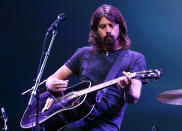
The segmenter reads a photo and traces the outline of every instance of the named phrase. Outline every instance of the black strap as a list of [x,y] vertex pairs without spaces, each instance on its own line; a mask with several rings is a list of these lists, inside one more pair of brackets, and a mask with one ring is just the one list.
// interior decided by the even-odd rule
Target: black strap
[[[112,66],[104,81],[105,82],[115,78],[115,77],[119,71],[122,65],[123,67],[123,64],[128,64],[127,61],[124,61],[124,58],[127,58],[125,57],[127,53],[128,55],[128,49],[124,49],[126,50],[122,50],[120,54],[117,58],[113,65]],[[107,89],[108,88],[105,88],[99,91],[98,92],[96,96],[96,102],[100,102],[102,98],[104,93],[106,93]]]

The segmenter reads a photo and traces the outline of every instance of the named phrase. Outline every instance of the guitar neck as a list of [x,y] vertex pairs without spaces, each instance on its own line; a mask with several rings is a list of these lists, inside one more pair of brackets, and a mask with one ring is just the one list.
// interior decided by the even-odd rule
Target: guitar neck
[[96,85],[86,89],[81,90],[77,92],[77,96],[81,96],[86,94],[89,93],[99,90],[100,90],[106,87],[117,83],[122,80],[123,80],[124,77],[123,76],[118,78],[102,83],[97,85]]
[[[124,80],[125,76],[121,76],[123,77],[119,77],[117,78],[103,83],[93,86],[92,87],[77,91],[76,91],[69,93],[63,97],[60,97],[60,99],[66,100],[67,98],[67,101],[74,98],[90,93],[95,91],[100,90],[114,84],[118,83],[120,81]],[[160,77],[161,73],[160,71],[156,69],[156,70],[143,71],[139,72],[130,73],[129,75],[130,79],[134,78],[138,77],[136,78],[145,79],[158,79]]]

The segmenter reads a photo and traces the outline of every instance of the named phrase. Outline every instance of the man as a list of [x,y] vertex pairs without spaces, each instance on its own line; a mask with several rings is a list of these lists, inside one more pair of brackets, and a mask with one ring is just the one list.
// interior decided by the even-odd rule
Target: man
[[120,69],[116,76],[117,77],[124,75],[124,79],[119,82],[118,83],[108,87],[106,91],[101,91],[102,96],[99,102],[96,98],[98,96],[93,94],[88,97],[95,105],[93,111],[86,117],[82,119],[71,124],[69,128],[76,130],[76,127],[81,130],[92,131],[119,131],[122,121],[124,113],[127,103],[131,104],[135,104],[139,98],[141,93],[142,81],[139,79],[130,79],[130,72],[133,72],[145,70],[146,68],[145,60],[143,55],[139,53],[129,50],[130,45],[130,41],[127,34],[127,29],[125,21],[119,10],[113,6],[104,4],[97,9],[94,13],[91,19],[90,25],[91,31],[90,29],[89,41],[91,44],[91,46],[81,48],[75,52],[75,54],[61,67],[52,75],[47,79],[46,83],[47,89],[56,92],[64,92],[68,84],[68,80],[71,76],[76,75],[80,78],[81,81],[87,80],[91,81],[92,85],[99,84],[103,82],[113,64],[121,52],[126,51],[126,59],[124,62],[120,63],[121,65]]

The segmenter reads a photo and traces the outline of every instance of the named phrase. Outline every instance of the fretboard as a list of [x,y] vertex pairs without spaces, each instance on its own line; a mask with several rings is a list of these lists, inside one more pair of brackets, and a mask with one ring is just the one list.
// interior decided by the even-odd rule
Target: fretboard
[[93,86],[89,88],[84,89],[77,92],[77,96],[81,96],[86,94],[89,93],[99,90],[103,89],[104,88],[117,83],[123,79],[124,77],[123,76],[118,78],[117,78],[103,83]]

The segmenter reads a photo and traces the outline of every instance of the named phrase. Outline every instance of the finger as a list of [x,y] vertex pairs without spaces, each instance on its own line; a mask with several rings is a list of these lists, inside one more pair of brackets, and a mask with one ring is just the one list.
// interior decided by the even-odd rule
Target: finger
[[127,85],[127,81],[126,83],[124,79],[123,81],[118,82],[118,84],[121,88],[125,88]]
[[55,83],[58,82],[65,82],[67,80],[56,79],[51,80]]
[[57,84],[63,85],[61,84],[69,84],[67,83],[69,82],[60,80],[58,81],[54,81],[54,84],[58,85]]
[[127,78],[130,83],[131,80],[131,73],[129,72],[123,72],[123,75]]
[[66,90],[66,88],[55,88],[51,91],[57,92],[61,92]]
[[53,87],[52,90],[57,90],[55,91],[59,90],[57,91],[63,91],[67,89],[67,86],[66,85],[64,86],[57,85]]
[[129,80],[130,78],[130,72],[122,72],[124,76],[128,78]]
[[131,83],[130,72],[127,72],[123,71],[122,74],[123,72],[123,77],[122,78],[118,83],[118,85],[122,88],[124,88],[130,86]]
[[124,81],[127,86],[129,84],[129,80],[126,76],[124,80]]
[[62,81],[54,81],[53,86],[54,87],[67,87],[68,83],[68,81],[64,81],[60,80]]
[[63,83],[56,83],[58,84],[54,84],[53,87],[67,87],[67,84]]
[[65,80],[65,81],[68,85],[69,81],[69,80]]
[[121,81],[117,83],[121,88],[124,88],[123,83],[123,81]]
[[66,85],[55,85],[54,88],[66,88],[68,86]]
[[67,84],[54,84],[53,87],[55,89],[61,88],[60,89],[68,87],[67,86]]
[[127,85],[129,83],[129,79],[125,76],[124,76],[121,82],[122,85]]

